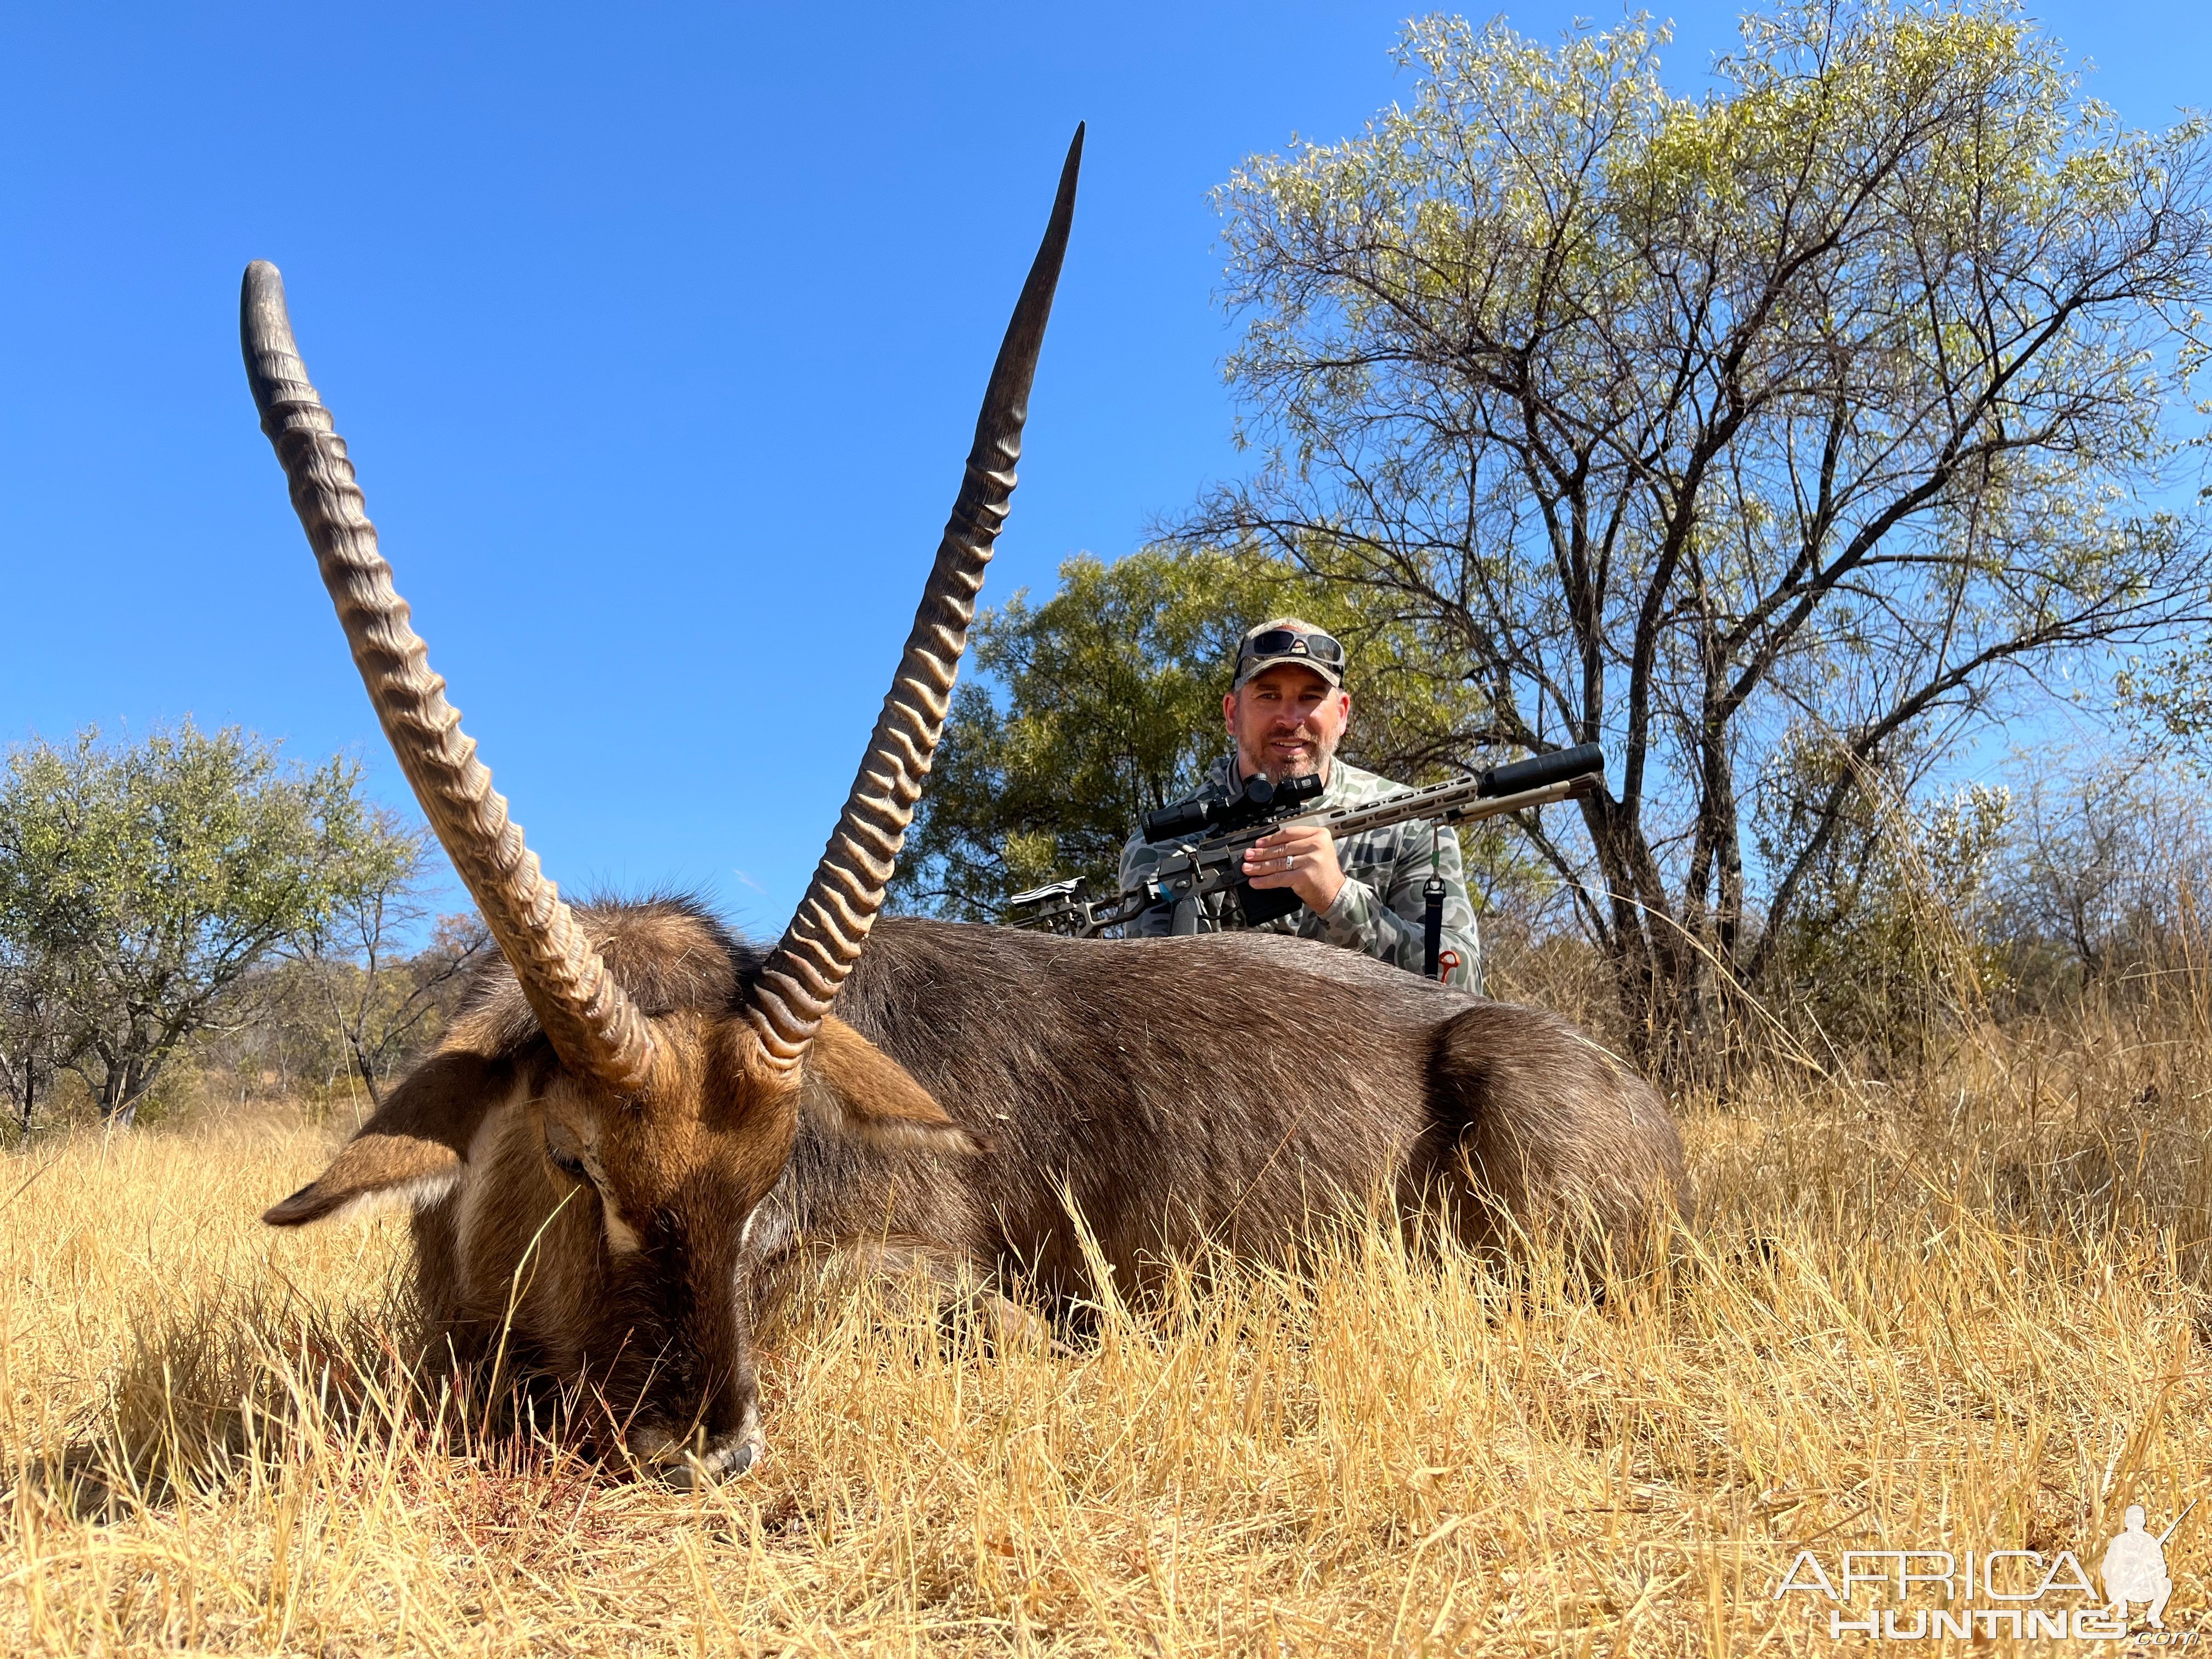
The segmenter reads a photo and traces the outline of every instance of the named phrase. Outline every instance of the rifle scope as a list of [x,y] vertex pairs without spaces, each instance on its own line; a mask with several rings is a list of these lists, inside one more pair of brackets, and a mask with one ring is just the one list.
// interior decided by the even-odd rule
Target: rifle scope
[[1247,781],[1241,795],[1226,801],[1189,801],[1148,813],[1143,820],[1143,836],[1146,842],[1159,842],[1200,834],[1219,834],[1245,828],[1307,804],[1322,793],[1324,784],[1317,775],[1286,778],[1274,785],[1261,775]]

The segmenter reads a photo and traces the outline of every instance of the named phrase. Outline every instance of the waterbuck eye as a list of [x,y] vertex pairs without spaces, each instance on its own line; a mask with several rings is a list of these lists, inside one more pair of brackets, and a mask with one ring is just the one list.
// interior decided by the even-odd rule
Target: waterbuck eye
[[548,1158],[556,1168],[577,1182],[589,1184],[589,1177],[584,1164],[579,1157],[549,1144],[547,1149]]

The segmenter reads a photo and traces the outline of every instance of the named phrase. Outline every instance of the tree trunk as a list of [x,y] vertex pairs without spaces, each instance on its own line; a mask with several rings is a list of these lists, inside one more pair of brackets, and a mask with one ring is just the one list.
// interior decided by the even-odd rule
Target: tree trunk
[[363,1045],[359,1038],[349,1033],[349,1042],[356,1071],[371,1101],[372,1111],[380,1109],[382,1102],[372,1065],[363,1051]]

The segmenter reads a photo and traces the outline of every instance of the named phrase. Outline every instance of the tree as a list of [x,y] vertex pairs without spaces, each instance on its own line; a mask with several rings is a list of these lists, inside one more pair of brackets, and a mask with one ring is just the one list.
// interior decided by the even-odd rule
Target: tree
[[2003,881],[1997,929],[2021,960],[2016,978],[2035,957],[2057,952],[2081,986],[2111,985],[2122,976],[2186,957],[2185,915],[2212,877],[2212,848],[2199,783],[2145,760],[2073,756],[2063,751],[2039,753],[2027,769]]
[[[1802,899],[1777,933],[1761,998],[1766,1010],[1789,1024],[1808,1050],[1864,1072],[1925,1060],[1927,1039],[1939,1028],[1984,1008],[1999,963],[1993,942],[1997,880],[2014,827],[2014,797],[2008,788],[1974,783],[1908,799],[1879,778],[1854,791],[1851,817],[1803,878]],[[1805,757],[1825,771],[1827,757]]]
[[[2087,650],[2161,641],[2205,620],[2209,566],[2199,523],[2158,509],[2185,441],[2175,427],[2202,350],[2192,311],[2212,268],[2203,124],[2146,137],[2080,98],[2058,47],[2005,3],[1922,11],[1843,0],[1753,15],[1702,100],[1670,97],[1658,78],[1659,33],[1639,20],[1546,48],[1506,29],[1437,18],[1411,25],[1401,51],[1422,76],[1416,97],[1348,142],[1251,161],[1223,188],[1231,305],[1245,325],[1229,370],[1261,465],[1193,515],[1185,544],[1264,550],[1318,579],[1383,595],[1485,698],[1484,742],[1510,750],[1606,742],[1613,787],[1582,803],[1578,837],[1538,828],[1533,843],[1565,878],[1589,878],[1581,921],[1611,954],[1631,1027],[1647,1047],[1694,1030],[1715,986],[1759,980],[1865,786],[2006,711]],[[1790,841],[1747,852],[1747,824],[1764,794],[1808,783]],[[1835,763],[1806,769],[1787,757],[1819,748]]]
[[40,951],[15,949],[6,939],[0,939],[0,1090],[5,1090],[8,1114],[15,1119],[19,1133],[29,1133],[39,1099],[46,1093],[56,1073],[73,1062],[78,1054],[53,981],[54,963]]
[[1246,628],[1274,614],[1297,613],[1344,637],[1351,652],[1356,715],[1345,747],[1348,759],[1424,781],[1468,750],[1467,732],[1480,721],[1441,665],[1421,658],[1420,643],[1375,596],[1316,583],[1275,560],[1151,548],[1109,566],[1085,555],[1062,564],[1059,592],[1033,607],[1024,592],[977,620],[972,659],[977,673],[959,687],[892,891],[902,908],[973,919],[994,917],[1012,892],[1059,877],[1082,875],[1099,895],[1115,890],[1121,848],[1144,814],[1188,792],[1226,746],[1220,707],[1237,643]]
[[295,934],[290,948],[314,981],[334,1023],[351,1066],[375,1107],[382,1104],[381,1083],[428,1024],[442,1014],[447,994],[489,945],[489,935],[474,913],[441,918],[429,948],[394,959],[431,913],[423,894],[434,844],[426,826],[409,824],[388,807],[369,807],[356,846],[331,878],[329,900]]
[[360,856],[371,829],[356,764],[337,758],[313,769],[282,763],[276,745],[233,727],[206,735],[188,722],[130,745],[102,745],[91,727],[65,748],[37,742],[12,750],[0,787],[0,935],[11,967],[33,976],[51,1010],[53,1054],[86,1080],[104,1120],[126,1124],[179,1046],[220,1020],[249,1018],[251,1008],[234,996],[253,969],[289,938],[325,915],[341,876]]

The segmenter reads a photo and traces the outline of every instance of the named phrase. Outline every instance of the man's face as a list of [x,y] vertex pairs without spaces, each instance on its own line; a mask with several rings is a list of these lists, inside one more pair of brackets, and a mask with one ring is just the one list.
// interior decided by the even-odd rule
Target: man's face
[[1319,774],[1324,778],[1349,720],[1349,694],[1332,687],[1315,671],[1292,664],[1279,664],[1259,674],[1224,698],[1224,711],[1227,727],[1236,744],[1239,769],[1246,777],[1258,773],[1275,783],[1287,777]]

